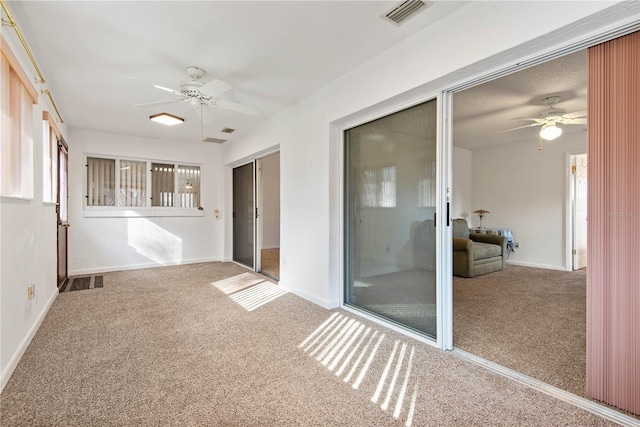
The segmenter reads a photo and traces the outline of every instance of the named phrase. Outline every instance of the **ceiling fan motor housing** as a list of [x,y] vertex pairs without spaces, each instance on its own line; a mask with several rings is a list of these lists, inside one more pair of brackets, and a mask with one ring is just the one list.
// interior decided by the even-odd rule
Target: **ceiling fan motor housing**
[[186,68],[186,71],[190,76],[192,80],[198,80],[202,78],[206,73],[206,71],[201,68],[194,66],[190,66]]

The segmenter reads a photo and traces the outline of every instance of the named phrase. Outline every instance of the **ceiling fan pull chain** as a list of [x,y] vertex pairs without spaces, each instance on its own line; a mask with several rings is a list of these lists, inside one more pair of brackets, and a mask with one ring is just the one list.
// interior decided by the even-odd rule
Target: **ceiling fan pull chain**
[[201,130],[200,134],[200,141],[202,142],[204,141],[203,130],[203,104],[201,100],[200,105],[200,126]]

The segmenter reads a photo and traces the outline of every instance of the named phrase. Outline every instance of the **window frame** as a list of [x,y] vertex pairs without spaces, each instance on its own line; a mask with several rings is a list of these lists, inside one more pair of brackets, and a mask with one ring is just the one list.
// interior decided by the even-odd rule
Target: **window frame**
[[[203,177],[204,175],[203,164],[199,163],[181,161],[145,158],[88,153],[83,154],[83,190],[82,194],[83,202],[83,217],[123,217],[127,218],[136,217],[204,217]],[[152,206],[152,163],[172,164],[176,170],[181,166],[198,167],[200,171],[200,206],[196,207],[162,206]],[[88,158],[115,160],[115,206],[88,206]],[[146,162],[146,207],[124,206],[119,206],[120,202],[120,165],[121,161]],[[174,200],[178,201],[179,179],[177,172],[174,177]]]
[[42,157],[43,161],[43,187],[42,198],[43,204],[58,204],[58,177],[59,148],[63,143],[63,138],[60,130],[50,112],[46,110],[42,112],[43,138],[42,143],[43,153]]

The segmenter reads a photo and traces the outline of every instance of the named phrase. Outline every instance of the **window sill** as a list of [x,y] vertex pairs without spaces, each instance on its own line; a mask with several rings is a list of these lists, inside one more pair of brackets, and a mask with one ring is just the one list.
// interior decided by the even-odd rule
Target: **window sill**
[[85,208],[83,211],[83,217],[88,218],[115,218],[154,217],[204,217],[204,210],[200,210],[196,208],[133,208],[129,209],[119,208]]
[[3,199],[11,200],[24,201],[28,201],[30,202],[36,200],[32,197],[23,196],[13,195],[0,195],[0,198]]

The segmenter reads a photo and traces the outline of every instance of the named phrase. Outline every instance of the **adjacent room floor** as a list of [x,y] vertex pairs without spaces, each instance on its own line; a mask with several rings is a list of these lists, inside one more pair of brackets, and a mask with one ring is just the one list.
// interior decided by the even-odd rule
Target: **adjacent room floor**
[[279,267],[280,255],[280,251],[279,247],[274,249],[261,249],[261,273],[268,275],[276,279],[280,278]]
[[311,425],[354,426],[566,425],[587,426],[613,425],[601,418],[494,373],[479,366],[341,310],[327,310],[286,292],[275,284],[233,263],[207,263],[104,274],[104,287],[60,293],[0,397],[0,423],[3,427],[43,425],[87,426],[110,425],[232,425],[255,426]]
[[505,270],[473,278],[454,277],[454,346],[580,396],[586,397],[586,271],[568,272],[508,265]]

